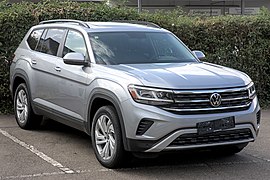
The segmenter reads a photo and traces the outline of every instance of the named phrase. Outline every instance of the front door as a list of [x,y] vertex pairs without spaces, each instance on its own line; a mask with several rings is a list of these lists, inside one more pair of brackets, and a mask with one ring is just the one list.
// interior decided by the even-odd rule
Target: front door
[[[87,98],[85,93],[87,85],[89,84],[88,74],[91,68],[89,67],[85,67],[81,65],[69,65],[64,63],[62,58],[57,60],[56,66],[59,70],[57,74],[58,78],[57,79],[57,87],[58,85],[56,96],[58,96],[53,99],[55,104],[61,107],[62,111],[63,112],[70,117],[75,120],[83,122],[87,107]],[[68,53],[75,52],[83,54],[86,59],[88,59],[88,55],[85,41],[83,36],[80,32],[73,30],[68,30],[64,44],[62,54],[61,56],[64,57]]]

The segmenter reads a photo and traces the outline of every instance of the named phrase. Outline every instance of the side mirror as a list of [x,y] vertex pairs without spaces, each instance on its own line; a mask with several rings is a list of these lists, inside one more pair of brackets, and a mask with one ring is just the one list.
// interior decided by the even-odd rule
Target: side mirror
[[193,50],[195,51],[192,51],[195,56],[200,60],[206,59],[204,58],[206,57],[205,54],[201,51]]
[[84,55],[80,53],[76,53],[72,52],[73,53],[67,53],[63,58],[63,60],[65,64],[74,65],[87,65],[88,63],[85,59]]

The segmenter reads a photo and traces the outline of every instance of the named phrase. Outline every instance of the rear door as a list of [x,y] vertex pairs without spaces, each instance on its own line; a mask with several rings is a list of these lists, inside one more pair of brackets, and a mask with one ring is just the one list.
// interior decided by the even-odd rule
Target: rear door
[[58,69],[56,67],[56,62],[62,58],[58,56],[58,53],[61,41],[62,41],[66,31],[65,29],[53,28],[49,28],[44,31],[35,49],[35,53],[33,53],[32,60],[32,66],[33,70],[32,79],[30,83],[34,84],[32,92],[32,96],[34,103],[35,103],[46,110],[53,110],[56,108],[54,103],[55,95],[57,91],[57,82],[55,77],[58,73]]

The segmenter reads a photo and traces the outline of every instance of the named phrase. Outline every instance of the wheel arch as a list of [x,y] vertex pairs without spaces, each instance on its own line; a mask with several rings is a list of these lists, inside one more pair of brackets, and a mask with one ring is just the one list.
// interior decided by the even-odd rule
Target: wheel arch
[[14,75],[12,79],[11,85],[11,89],[12,99],[14,100],[15,93],[17,88],[21,83],[25,83],[27,88],[30,100],[31,106],[35,114],[36,112],[36,110],[34,106],[33,105],[32,95],[30,86],[29,82],[30,82],[28,77],[26,73],[23,71],[21,70],[14,74]]
[[30,97],[31,95],[31,93],[29,85],[29,81],[28,76],[23,73],[19,72],[20,73],[16,73],[13,77],[11,85],[11,88],[12,98],[14,98],[15,92],[16,90],[19,85],[19,84],[24,83],[25,83],[29,93],[30,93]]

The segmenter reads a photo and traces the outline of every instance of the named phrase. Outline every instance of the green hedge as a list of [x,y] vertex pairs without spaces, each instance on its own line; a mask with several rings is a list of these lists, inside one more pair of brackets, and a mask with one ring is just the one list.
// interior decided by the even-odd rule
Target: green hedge
[[0,100],[0,113],[9,113],[12,109],[11,97],[9,93],[9,65],[12,59],[12,55],[29,28],[43,20],[62,18],[76,19],[88,21],[134,20],[142,20],[154,22],[167,29],[173,32],[185,42],[191,49],[204,51],[207,56],[206,61],[228,66],[246,72],[255,82],[261,103],[266,107],[270,101],[270,41],[270,14],[267,10],[263,10],[260,15],[254,16],[237,16],[205,17],[188,17],[179,9],[169,12],[165,12],[161,11],[154,14],[145,13],[139,14],[134,9],[123,7],[110,7],[104,4],[84,3],[80,3],[65,1],[55,1],[44,1],[37,4],[25,2],[8,6],[6,1],[0,2]]

